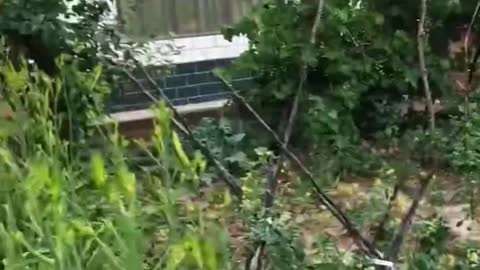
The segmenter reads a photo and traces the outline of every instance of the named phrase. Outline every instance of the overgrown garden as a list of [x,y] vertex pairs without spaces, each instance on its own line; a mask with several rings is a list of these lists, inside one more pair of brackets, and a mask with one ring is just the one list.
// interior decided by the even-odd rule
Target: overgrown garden
[[[145,67],[135,60],[134,44],[123,44],[120,31],[102,20],[110,6],[101,1],[81,1],[72,5],[58,0],[5,0],[0,3],[0,222],[0,269],[203,269],[207,270],[228,269],[480,269],[480,221],[478,215],[480,195],[480,114],[478,102],[480,41],[480,2],[473,0],[402,1],[358,0],[264,0],[238,24],[223,28],[225,39],[245,34],[251,46],[232,66],[215,72],[237,108],[221,119],[206,119],[193,127],[176,111],[150,74],[156,67]],[[134,141],[122,137],[116,124],[103,124],[107,95],[125,81],[134,84],[152,99],[155,125],[150,140]],[[239,92],[230,81],[243,73],[255,77],[252,87]],[[149,83],[156,92],[146,91],[140,80]]]

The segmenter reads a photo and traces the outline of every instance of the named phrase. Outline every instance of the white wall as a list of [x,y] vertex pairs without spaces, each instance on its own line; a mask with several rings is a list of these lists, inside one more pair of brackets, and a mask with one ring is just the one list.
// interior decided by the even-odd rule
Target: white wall
[[185,38],[181,38],[170,40],[161,40],[152,42],[148,45],[153,54],[141,57],[143,61],[157,61],[153,59],[148,60],[149,57],[157,57],[165,59],[165,52],[162,52],[162,48],[169,47],[164,45],[171,45],[172,48],[176,48],[176,51],[167,56],[168,60],[175,64],[180,63],[198,62],[208,60],[233,58],[237,57],[246,50],[248,49],[248,40],[245,38],[234,38],[232,42],[229,42],[224,39],[222,35],[208,35],[210,36],[205,36]]
[[[150,42],[146,45],[146,53],[137,56],[138,60],[144,63],[144,65],[172,63],[174,64],[195,62],[218,59],[236,58],[248,48],[248,40],[244,37],[235,37],[232,42],[226,41],[221,34],[205,36],[185,38],[179,38],[168,40],[158,40]],[[117,11],[115,1],[109,3],[112,11],[106,19],[107,23],[113,23],[116,21]]]

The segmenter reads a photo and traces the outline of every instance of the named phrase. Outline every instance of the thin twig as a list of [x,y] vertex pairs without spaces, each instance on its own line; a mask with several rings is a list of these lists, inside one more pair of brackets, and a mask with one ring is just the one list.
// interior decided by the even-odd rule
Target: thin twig
[[[283,145],[288,146],[296,119],[297,119],[298,110],[303,94],[304,86],[307,79],[308,67],[307,63],[304,63],[301,69],[299,78],[300,78],[298,86],[288,120],[283,139]],[[267,211],[273,206],[278,183],[279,176],[286,158],[285,154],[281,154],[276,164],[273,165],[272,172],[267,181],[267,187],[265,191],[264,206]],[[310,44],[315,46],[317,33],[319,28],[325,2],[325,0],[318,0],[317,10],[313,26],[311,31]],[[254,255],[265,249],[265,242],[261,242],[257,247]],[[261,261],[264,258],[255,258],[260,261],[254,263],[262,265]],[[257,269],[250,266],[245,270],[252,270]],[[255,256],[250,261],[252,262]]]
[[476,71],[476,65],[480,56],[480,42],[477,46],[474,57],[473,58],[469,65],[469,72],[468,79],[468,83],[470,86],[473,80],[473,76]]
[[[300,79],[298,87],[289,117],[283,139],[283,145],[288,146],[296,119],[297,118],[298,110],[303,94],[304,86],[307,79],[308,73],[308,66],[306,62],[302,66],[300,73]],[[274,195],[278,184],[278,178],[280,174],[281,170],[286,158],[283,153],[278,160],[272,171],[272,173],[268,181],[268,188],[265,194],[265,206],[267,209],[273,206],[274,199]],[[325,2],[324,0],[318,0],[317,10],[313,26],[311,31],[310,42],[311,45],[316,45],[316,40],[317,34],[320,24],[324,6]]]
[[[173,122],[177,129],[181,131],[189,140],[193,142],[195,147],[199,149],[201,153],[205,156],[208,161],[214,165],[219,172],[221,176],[221,178],[230,189],[232,193],[236,196],[241,200],[243,195],[243,190],[238,182],[228,171],[214,156],[209,149],[202,144],[198,139],[196,139],[192,131],[188,126],[186,121],[178,112],[173,105],[166,96],[163,91],[150,76],[143,66],[140,66],[145,75],[150,83],[154,86],[164,100],[166,104],[173,113]],[[123,69],[123,72],[140,88],[142,92],[154,102],[158,102],[160,100],[154,96],[144,88],[142,84],[138,81],[132,73],[126,69]]]
[[385,232],[385,226],[390,216],[390,212],[393,207],[393,205],[397,198],[400,190],[400,180],[401,182],[400,178],[395,185],[393,189],[392,195],[390,196],[387,207],[384,213],[377,226],[375,227],[373,240],[373,244],[375,244],[379,241],[380,241],[383,236]]
[[425,96],[429,113],[430,126],[431,136],[435,135],[434,134],[435,126],[435,113],[433,105],[433,101],[431,92],[430,88],[428,71],[426,66],[425,57],[425,44],[426,36],[425,27],[427,12],[427,0],[421,0],[421,14],[418,25],[417,43],[417,47],[419,56],[419,65],[424,91]]
[[233,87],[231,84],[217,74],[217,76],[223,84],[227,90],[229,90],[236,99],[251,113],[267,132],[271,135],[292,163],[295,164],[300,170],[309,180],[314,188],[315,194],[320,202],[343,226],[356,243],[360,249],[370,256],[381,258],[382,254],[367,240],[363,237],[353,224],[340,209],[322,190],[318,184],[317,184],[313,175],[299,159],[296,155],[292,153],[279,137],[279,136],[251,106]]
[[464,44],[465,59],[467,66],[470,61],[469,53],[469,49],[470,39],[473,27],[475,23],[477,17],[480,10],[480,1],[478,1],[476,7],[469,24],[466,34]]
[[[392,261],[396,261],[404,240],[405,236],[409,230],[416,212],[434,176],[434,171],[437,166],[434,158],[434,164],[432,172],[428,174],[426,178],[421,179],[420,188],[411,205],[407,213],[402,220],[400,227],[395,237],[391,243],[386,253],[386,258]],[[434,136],[435,130],[435,116],[429,82],[428,73],[425,61],[425,25],[427,14],[427,0],[421,0],[421,13],[418,25],[418,33],[417,37],[419,60],[419,68],[421,73],[424,91],[430,116],[430,136]]]
[[405,236],[411,227],[413,220],[415,214],[419,206],[421,201],[424,197],[432,180],[434,177],[434,172],[430,172],[425,178],[421,179],[421,187],[414,199],[407,213],[403,219],[401,223],[400,228],[395,237],[391,243],[385,255],[385,257],[391,261],[396,261],[400,250],[404,240]]
[[[466,63],[469,65],[467,66],[468,72],[468,88],[472,87],[473,74],[475,73],[476,69],[476,64],[479,56],[480,50],[480,45],[477,47],[474,55],[472,59],[470,59],[468,51],[469,49],[470,37],[477,17],[480,10],[480,1],[478,1],[474,12],[467,30],[464,47],[465,53]],[[473,89],[468,89],[471,90]]]

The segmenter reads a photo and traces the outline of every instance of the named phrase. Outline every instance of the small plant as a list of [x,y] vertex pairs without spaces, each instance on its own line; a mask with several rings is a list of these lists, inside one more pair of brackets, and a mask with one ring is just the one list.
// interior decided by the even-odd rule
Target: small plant
[[480,114],[478,110],[478,105],[475,103],[470,104],[468,100],[460,109],[464,114],[463,116],[455,120],[454,124],[457,128],[459,136],[453,144],[451,153],[449,157],[451,165],[464,177],[465,183],[464,187],[469,198],[470,208],[467,218],[476,218],[476,214],[475,212],[478,205],[478,191],[480,187],[480,149],[479,145],[480,141],[480,131],[479,127],[480,121]]
[[435,218],[432,220],[424,221],[420,226],[418,233],[418,237],[419,245],[418,250],[414,251],[412,250],[411,258],[408,263],[410,269],[429,269],[434,270],[439,269],[450,269],[441,264],[443,257],[442,257],[446,252],[446,245],[450,235],[449,229],[441,218]]
[[250,160],[244,150],[247,143],[245,139],[246,135],[242,133],[235,133],[231,123],[228,119],[223,118],[217,121],[217,120],[210,118],[203,119],[195,130],[195,135],[202,143],[208,147],[218,160],[222,160],[230,170],[240,175],[252,167],[249,164]]
[[266,269],[276,269],[285,270],[296,269],[298,270],[306,268],[305,259],[306,259],[298,233],[294,229],[287,226],[279,221],[273,221],[270,219],[262,219],[255,224],[252,228],[252,238],[254,243],[261,242],[265,242],[265,248],[268,259],[267,258]]

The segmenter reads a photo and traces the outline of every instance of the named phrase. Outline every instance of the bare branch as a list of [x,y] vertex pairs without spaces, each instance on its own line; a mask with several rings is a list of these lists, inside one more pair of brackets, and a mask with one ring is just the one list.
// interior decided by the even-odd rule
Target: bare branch
[[[285,132],[284,131],[283,143],[286,147],[289,143],[290,139],[298,112],[299,105],[302,98],[304,87],[307,77],[307,65],[305,62],[300,70],[299,83],[289,116]],[[269,213],[269,209],[273,206],[278,183],[279,176],[286,158],[284,154],[281,154],[277,162],[272,165],[271,173],[267,181],[264,198],[264,206],[267,214]],[[262,262],[264,256],[255,256],[258,254],[263,254],[265,249],[265,242],[263,241],[256,245],[254,251],[247,260],[246,270],[252,270],[261,269],[256,266],[264,264]],[[318,3],[317,10],[314,23],[311,30],[310,44],[314,45],[316,42],[316,37],[324,7],[324,0],[319,0]]]
[[[307,79],[308,70],[308,66],[305,62],[301,68],[300,75],[300,79],[298,87],[289,117],[283,139],[283,143],[286,147],[289,143],[295,122],[297,117],[299,105],[303,95],[304,86]],[[274,199],[274,195],[278,184],[278,178],[280,174],[283,164],[286,158],[284,154],[281,155],[276,164],[273,168],[272,173],[268,181],[268,187],[265,194],[265,207],[269,208],[273,206]],[[324,0],[318,0],[317,10],[313,26],[311,31],[310,42],[311,45],[315,45],[318,29],[320,25],[322,15],[325,2]]]
[[400,189],[400,180],[401,182],[400,178],[395,185],[393,189],[392,195],[390,196],[387,207],[378,224],[374,229],[374,233],[373,242],[374,244],[381,240],[385,232],[385,226],[390,217],[390,212],[396,199],[397,199]]
[[421,201],[424,197],[432,180],[434,177],[434,172],[430,172],[425,178],[421,179],[421,185],[420,189],[414,199],[407,213],[403,219],[401,223],[400,228],[395,237],[391,243],[385,255],[387,259],[392,261],[396,261],[402,245],[404,240],[405,236],[411,227],[413,220],[415,214],[419,206]]
[[[433,136],[435,132],[435,115],[430,87],[429,83],[428,72],[425,61],[425,25],[427,14],[427,0],[421,0],[421,12],[418,27],[418,31],[417,40],[418,44],[419,64],[427,106],[430,116],[430,136]],[[425,177],[426,178],[421,179],[421,184],[420,189],[413,201],[407,213],[402,220],[400,227],[395,237],[391,243],[386,253],[386,258],[392,261],[396,261],[405,237],[411,226],[413,219],[422,199],[427,191],[431,181],[434,177],[434,170]],[[434,160],[434,168],[436,167],[436,163]]]
[[[467,31],[465,39],[464,47],[466,63],[467,63],[468,79],[468,88],[472,87],[471,85],[473,78],[473,74],[475,73],[476,69],[476,63],[478,59],[480,50],[480,45],[476,49],[474,56],[470,59],[469,49],[470,39],[471,34],[480,9],[480,1],[478,1],[475,10],[473,14],[469,25]],[[471,90],[475,90],[473,89],[468,89]]]
[[476,71],[476,65],[480,56],[480,42],[477,46],[474,57],[473,57],[471,62],[469,64],[469,68],[468,66],[469,71],[468,78],[468,84],[470,87],[473,80],[473,76]]
[[467,30],[464,43],[465,61],[466,64],[470,63],[470,56],[469,51],[470,39],[473,27],[475,23],[477,17],[480,10],[480,1],[478,1],[475,9],[468,27]]
[[425,42],[426,38],[425,25],[427,13],[427,0],[421,0],[421,14],[418,25],[417,41],[418,45],[417,47],[419,56],[419,66],[422,79],[425,97],[426,98],[427,108],[429,112],[431,137],[433,136],[435,128],[435,113],[434,109],[432,96],[430,88],[428,71],[426,66],[425,57]]
[[[198,139],[196,139],[192,131],[188,126],[186,120],[178,112],[173,105],[166,96],[163,91],[156,83],[151,77],[144,67],[140,66],[148,80],[155,88],[160,94],[169,108],[174,114],[173,122],[177,129],[181,131],[191,142],[193,142],[195,147],[199,149],[201,153],[205,156],[208,161],[214,165],[219,172],[221,176],[221,178],[230,189],[232,193],[236,196],[241,200],[243,195],[243,190],[238,182],[228,171],[214,156],[209,149],[202,144]],[[131,72],[126,69],[123,69],[123,72],[140,88],[142,92],[154,102],[158,102],[160,100],[154,96],[144,88],[142,84],[137,80]]]
[[[300,78],[298,87],[288,120],[283,139],[283,145],[288,146],[296,119],[297,117],[299,105],[303,95],[304,85],[307,79],[308,67],[306,63],[304,63],[300,71]],[[267,211],[273,206],[278,183],[278,179],[282,169],[282,167],[286,159],[285,154],[281,154],[278,160],[272,167],[271,174],[267,181],[267,186],[265,191],[264,206]],[[317,11],[311,33],[310,42],[311,45],[315,45],[317,33],[321,19],[325,2],[324,0],[318,0]],[[261,243],[256,249],[255,254],[259,253],[260,250],[264,250],[265,246],[265,243]],[[261,264],[262,257],[255,258],[254,255],[251,259],[247,260],[251,262],[255,259],[260,260],[254,263]],[[251,270],[258,269],[249,266],[245,270]]]

